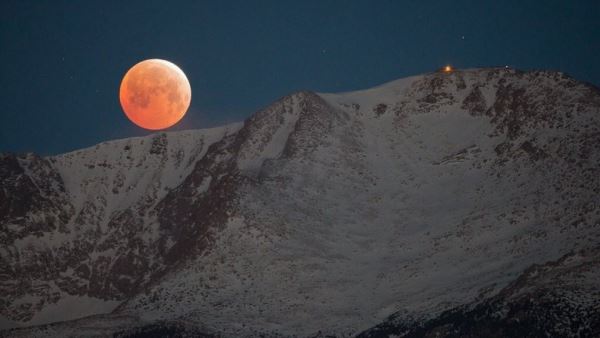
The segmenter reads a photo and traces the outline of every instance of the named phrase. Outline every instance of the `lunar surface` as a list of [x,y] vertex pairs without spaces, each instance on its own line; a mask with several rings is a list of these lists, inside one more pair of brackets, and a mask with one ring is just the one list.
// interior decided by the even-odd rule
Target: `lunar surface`
[[191,99],[191,88],[188,80],[183,71],[173,63],[159,59],[150,59],[141,62],[132,67],[125,75],[122,81],[120,89],[120,103],[127,117],[135,124],[145,129],[156,130],[168,128],[172,126],[182,119],[189,107]]

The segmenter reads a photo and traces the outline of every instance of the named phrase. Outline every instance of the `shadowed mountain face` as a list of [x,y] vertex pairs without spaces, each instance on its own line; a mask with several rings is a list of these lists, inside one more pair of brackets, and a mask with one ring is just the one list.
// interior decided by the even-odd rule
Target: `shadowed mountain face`
[[[3,155],[0,161],[0,280],[2,327],[33,326],[10,331],[10,335],[159,335],[163,332],[232,336],[282,335],[313,336],[376,336],[401,335],[499,336],[552,334],[570,336],[599,334],[598,251],[600,240],[600,152],[600,91],[555,72],[522,72],[510,69],[477,69],[447,73],[434,73],[399,80],[372,89],[339,94],[296,93],[283,98],[241,123],[214,129],[167,133],[103,143],[91,148],[47,158],[31,155]],[[34,326],[91,315],[97,316],[50,325]]]

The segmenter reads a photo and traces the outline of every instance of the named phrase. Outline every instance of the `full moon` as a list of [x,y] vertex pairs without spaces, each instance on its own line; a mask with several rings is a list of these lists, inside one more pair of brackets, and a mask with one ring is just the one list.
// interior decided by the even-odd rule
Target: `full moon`
[[138,63],[128,70],[121,83],[120,90],[120,103],[127,117],[135,124],[145,129],[154,130],[164,129],[172,126],[182,119],[189,107],[191,99],[191,88],[188,80],[183,71],[173,63],[159,59],[149,59]]

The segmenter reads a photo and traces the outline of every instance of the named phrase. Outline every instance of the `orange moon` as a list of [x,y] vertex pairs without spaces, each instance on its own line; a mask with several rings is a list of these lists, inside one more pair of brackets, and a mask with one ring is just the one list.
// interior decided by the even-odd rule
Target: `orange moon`
[[128,70],[121,83],[120,90],[120,103],[127,117],[135,124],[145,129],[154,130],[164,129],[172,126],[182,119],[189,107],[191,100],[191,88],[188,80],[183,71],[173,63],[159,59],[149,59],[138,63]]

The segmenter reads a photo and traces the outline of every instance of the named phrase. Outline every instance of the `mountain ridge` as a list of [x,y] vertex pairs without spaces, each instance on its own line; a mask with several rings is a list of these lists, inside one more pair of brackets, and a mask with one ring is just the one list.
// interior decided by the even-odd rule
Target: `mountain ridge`
[[[398,80],[370,89],[337,94],[322,94],[305,91],[285,96],[241,123],[208,130],[165,133],[105,143],[79,151],[33,160],[2,155],[0,177],[4,186],[21,187],[13,182],[30,179],[30,193],[34,195],[37,176],[24,178],[16,167],[33,163],[43,171],[60,167],[65,193],[78,203],[67,202],[57,182],[54,208],[37,201],[38,209],[2,212],[3,269],[3,291],[12,296],[1,304],[1,313],[27,322],[43,309],[70,295],[103,297],[123,303],[110,316],[135,316],[142,322],[183,320],[227,336],[269,333],[308,336],[320,332],[341,335],[357,334],[406,307],[406,318],[429,318],[478,298],[478,288],[493,296],[530,265],[560,258],[567,250],[588,248],[597,242],[598,205],[592,201],[599,191],[596,144],[600,141],[598,113],[600,98],[598,89],[555,72],[523,72],[511,69],[495,68],[432,73]],[[54,209],[55,221],[42,223],[41,238],[66,238],[65,245],[36,250],[36,231],[20,231],[33,245],[27,252],[10,237]],[[5,195],[2,211],[20,203],[17,192]],[[75,173],[65,169],[76,156],[82,156]],[[39,276],[30,271],[50,262],[51,269]],[[14,306],[17,301],[33,295],[36,301]],[[208,304],[211,314],[198,309],[199,304]],[[551,238],[562,239],[558,245],[550,245]],[[14,279],[30,287],[15,287]]]

